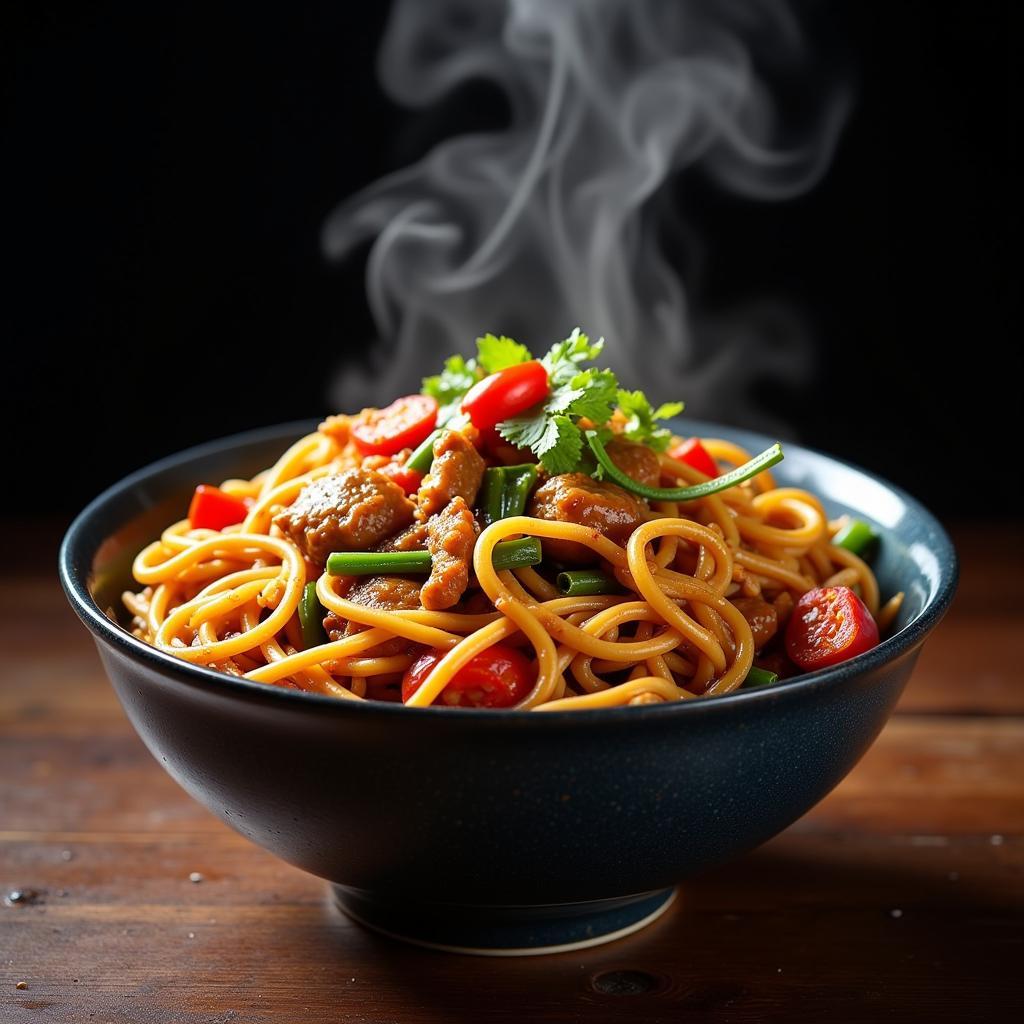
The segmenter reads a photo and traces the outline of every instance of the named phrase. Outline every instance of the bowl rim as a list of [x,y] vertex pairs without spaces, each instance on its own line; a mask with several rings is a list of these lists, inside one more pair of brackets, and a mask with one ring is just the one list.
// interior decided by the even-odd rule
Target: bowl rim
[[[941,619],[952,601],[959,577],[959,561],[953,543],[937,518],[905,490],[857,465],[794,442],[784,442],[784,447],[827,461],[868,478],[896,495],[934,538],[941,575],[935,593],[916,618],[870,651],[831,667],[782,680],[771,686],[733,692],[707,699],[628,706],[535,713],[527,710],[434,707],[408,708],[399,703],[348,700],[251,681],[178,659],[149,645],[112,621],[92,598],[88,586],[94,556],[108,533],[92,546],[87,543],[94,522],[109,505],[148,480],[200,458],[221,454],[236,448],[280,439],[284,445],[315,428],[317,420],[300,420],[243,431],[186,448],[142,467],[102,491],[73,520],[61,542],[58,559],[59,579],[73,609],[97,639],[158,670],[178,683],[227,698],[277,702],[282,710],[317,710],[320,714],[421,716],[428,719],[510,722],[609,723],[627,718],[631,721],[671,715],[694,715],[743,704],[770,703],[798,693],[822,690],[873,671],[914,650]],[[674,430],[682,423],[685,433],[738,438],[747,446],[771,444],[771,438],[755,431],[687,417],[669,422]]]

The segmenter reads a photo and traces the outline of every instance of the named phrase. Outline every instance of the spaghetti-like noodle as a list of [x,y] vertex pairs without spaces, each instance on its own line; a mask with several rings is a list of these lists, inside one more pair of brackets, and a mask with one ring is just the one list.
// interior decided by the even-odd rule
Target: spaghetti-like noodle
[[[135,635],[174,657],[247,679],[351,700],[396,699],[398,685],[421,649],[441,652],[429,676],[405,702],[410,706],[429,706],[473,659],[501,641],[517,647],[530,657],[536,677],[517,708],[541,710],[583,709],[677,700],[728,693],[745,683],[760,643],[743,603],[755,602],[779,628],[803,593],[819,586],[850,586],[885,629],[898,611],[900,594],[882,607],[875,577],[862,558],[831,542],[841,523],[829,522],[818,497],[800,489],[776,486],[770,472],[696,501],[654,501],[623,545],[587,525],[520,515],[497,520],[481,531],[471,555],[475,583],[467,599],[447,610],[372,607],[345,597],[352,580],[329,574],[273,522],[311,483],[362,465],[367,461],[340,429],[326,427],[294,443],[272,467],[251,480],[226,480],[220,490],[249,504],[244,521],[216,530],[176,522],[137,556],[132,571],[142,590],[124,597]],[[562,597],[548,566],[496,570],[493,561],[496,544],[521,537],[582,545],[622,592]],[[348,625],[346,634],[309,646],[303,642],[298,605],[309,580],[325,613]],[[662,485],[674,487],[707,479],[700,471],[663,453],[659,459]],[[706,451],[721,463],[742,464],[750,455],[727,440],[702,439]],[[405,642],[398,651],[381,646],[398,638]]]

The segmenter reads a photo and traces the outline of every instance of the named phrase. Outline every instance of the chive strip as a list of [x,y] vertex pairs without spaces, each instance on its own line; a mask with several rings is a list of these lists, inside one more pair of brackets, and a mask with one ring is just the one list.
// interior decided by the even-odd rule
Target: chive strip
[[541,544],[537,538],[531,537],[524,537],[520,539],[500,542],[493,549],[492,563],[495,570],[499,571],[536,565],[540,563],[542,557]]
[[443,432],[441,429],[436,429],[421,443],[410,456],[405,465],[408,468],[424,474],[430,469],[433,459],[433,445]]
[[430,572],[431,564],[431,554],[426,551],[374,552],[334,552],[327,559],[327,572],[331,575],[362,575],[410,573],[415,574],[426,574]]
[[523,514],[530,493],[537,479],[537,468],[532,463],[514,466],[491,467],[485,470],[480,495],[479,507],[485,527],[501,519]]
[[505,517],[504,508],[504,493],[507,482],[506,467],[493,467],[485,470],[481,489],[479,506],[484,526],[488,526]]
[[592,595],[619,593],[621,589],[615,580],[602,571],[598,570],[561,571],[556,578],[556,585],[563,594],[570,597]]
[[325,612],[316,594],[316,581],[306,583],[298,605],[298,611],[304,647],[308,649],[321,645],[328,640],[322,624]]
[[532,464],[504,467],[505,479],[502,506],[502,518],[517,516],[524,514],[529,496],[537,480],[538,473],[536,465]]
[[779,678],[776,673],[752,665],[740,688],[755,688],[769,686],[777,682]]
[[845,549],[857,555],[861,555],[878,537],[875,531],[865,522],[853,519],[832,538],[832,544]]
[[609,457],[596,430],[587,430],[586,436],[591,449],[608,477],[625,489],[651,500],[670,501],[689,501],[705,497],[726,490],[751,478],[781,461],[784,457],[781,444],[777,442],[744,464],[714,479],[692,486],[676,488],[656,488],[639,483],[622,471]]
[[[327,559],[327,571],[330,575],[427,574],[431,569],[432,560],[429,551],[402,551],[398,552],[334,552]],[[511,569],[539,564],[542,558],[540,541],[535,538],[523,538],[516,540],[499,542],[493,550],[493,565],[496,570]]]

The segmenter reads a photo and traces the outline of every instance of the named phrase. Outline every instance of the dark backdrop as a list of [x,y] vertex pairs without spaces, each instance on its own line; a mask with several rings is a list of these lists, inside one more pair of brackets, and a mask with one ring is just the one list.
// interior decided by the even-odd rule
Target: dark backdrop
[[[336,202],[388,170],[402,165],[451,129],[501,123],[502,109],[489,95],[462,94],[424,123],[393,107],[376,86],[372,64],[387,5],[329,3],[240,7],[100,3],[65,9],[33,2],[18,14],[5,91],[5,410],[11,467],[33,503],[4,503],[9,513],[66,516],[130,469],[188,444],[252,426],[324,413],[326,372],[372,335],[359,264],[328,268],[319,252],[319,225]],[[792,203],[758,204],[721,196],[696,177],[687,190],[689,211],[706,238],[709,268],[695,299],[711,312],[759,290],[777,292],[803,307],[821,354],[812,385],[767,396],[808,443],[857,461],[907,486],[945,515],[1004,514],[1021,489],[1016,450],[1021,371],[1017,313],[1019,198],[1013,178],[1011,126],[1021,116],[1009,5],[878,1],[810,7],[810,24],[834,59],[849,61],[860,81],[857,105],[829,176],[814,192]],[[273,387],[273,361],[289,367],[296,391]],[[238,350],[266,356],[239,370]]]

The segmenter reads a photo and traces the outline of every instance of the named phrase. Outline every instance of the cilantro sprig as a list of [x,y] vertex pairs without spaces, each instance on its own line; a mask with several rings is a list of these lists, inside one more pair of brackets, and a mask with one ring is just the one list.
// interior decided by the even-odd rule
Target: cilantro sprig
[[[621,389],[613,370],[583,365],[596,361],[603,350],[603,339],[592,340],[577,327],[566,339],[556,343],[540,361],[548,373],[549,393],[541,403],[520,415],[502,421],[497,427],[500,436],[517,447],[529,449],[549,473],[556,474],[582,470],[600,475],[602,471],[585,442],[584,429],[599,429],[603,435],[612,436],[606,427],[618,408],[622,421],[620,435],[663,452],[670,442],[671,432],[657,422],[679,415],[684,405],[678,401],[653,407],[643,392]],[[423,380],[423,393],[435,397],[440,405],[437,424],[444,425],[455,415],[466,392],[481,378],[534,358],[527,347],[503,335],[486,334],[477,339],[477,357],[468,359],[456,355],[447,359],[441,373]]]
[[617,394],[618,407],[626,419],[622,434],[626,439],[645,444],[657,451],[665,451],[671,440],[671,431],[666,428],[657,426],[656,421],[670,419],[680,414],[685,406],[683,402],[664,403],[656,408],[652,408],[651,404],[642,391],[637,390],[631,391],[620,389]]

